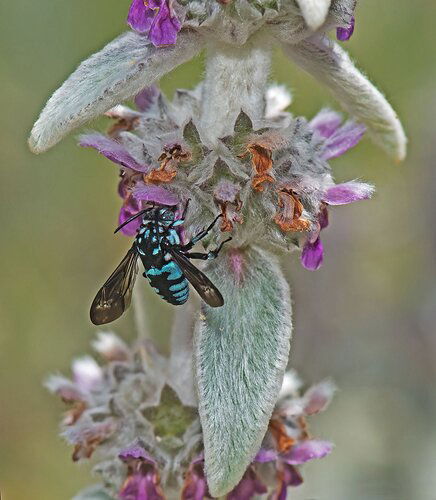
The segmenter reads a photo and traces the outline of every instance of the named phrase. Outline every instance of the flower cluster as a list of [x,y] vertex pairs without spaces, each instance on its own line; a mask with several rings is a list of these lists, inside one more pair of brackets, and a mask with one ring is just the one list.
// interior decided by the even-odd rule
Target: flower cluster
[[[266,108],[264,120],[256,127],[242,110],[236,121],[233,134],[221,138],[215,146],[202,143],[203,129],[198,126],[201,88],[191,91],[178,91],[173,102],[169,103],[155,87],[146,89],[137,96],[138,111],[119,105],[106,114],[115,121],[106,135],[96,133],[82,136],[79,143],[83,146],[93,147],[119,166],[121,178],[118,191],[123,200],[119,220],[120,224],[139,211],[150,201],[164,205],[177,205],[191,199],[185,228],[189,236],[194,233],[219,210],[222,214],[221,231],[232,232],[234,246],[256,245],[286,249],[302,247],[302,264],[309,270],[318,269],[323,259],[323,249],[319,233],[328,225],[328,207],[368,199],[373,191],[372,186],[355,180],[335,186],[328,161],[341,155],[358,143],[365,131],[365,126],[351,121],[342,124],[342,116],[331,110],[323,110],[309,122],[300,117],[295,118],[283,110],[290,102],[290,95],[281,86],[269,88],[266,94]],[[133,236],[139,224],[137,219],[123,228],[125,235]]]
[[[102,366],[89,356],[75,360],[72,365],[72,381],[59,375],[49,377],[47,387],[69,405],[62,422],[62,436],[74,446],[72,458],[75,462],[96,457],[94,471],[103,479],[99,489],[111,498],[130,500],[161,500],[176,492],[182,500],[199,500],[211,498],[205,478],[202,437],[196,409],[187,387],[174,383],[170,367],[174,360],[173,356],[169,359],[160,355],[149,342],[141,341],[131,349],[113,333],[100,333],[93,346],[106,363]],[[309,433],[306,418],[325,409],[333,396],[334,386],[328,381],[315,385],[300,396],[301,382],[293,372],[287,372],[280,395],[261,448],[239,483],[227,496],[228,500],[248,500],[259,494],[276,491],[278,499],[285,499],[288,486],[299,486],[303,480],[297,467],[313,459],[321,458],[332,451],[331,443],[313,439]],[[94,487],[75,498],[92,498],[91,491],[98,491]],[[183,361],[189,365],[189,359]]]
[[[132,0],[127,20],[130,27],[139,33],[147,35],[152,43],[158,47],[175,44],[179,32],[183,28],[196,30],[203,34],[223,39],[228,42],[242,43],[263,25],[273,25],[276,30],[286,30],[292,23],[296,41],[309,36],[310,32],[326,22],[328,28],[336,27],[338,39],[342,41],[350,38],[354,30],[354,14],[355,0],[334,0],[330,10],[322,9],[320,13],[314,16],[304,1],[298,1],[296,5],[278,0],[204,0],[200,2],[196,0]],[[297,34],[295,27],[300,27]]]

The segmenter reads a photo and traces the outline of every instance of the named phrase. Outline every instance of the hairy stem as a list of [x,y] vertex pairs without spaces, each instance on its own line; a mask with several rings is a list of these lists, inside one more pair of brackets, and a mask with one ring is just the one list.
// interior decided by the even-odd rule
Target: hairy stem
[[242,47],[238,47],[215,43],[207,48],[206,76],[203,84],[202,107],[200,126],[205,135],[204,139],[209,141],[213,144],[217,139],[231,133],[236,119],[241,109],[249,115],[253,122],[260,120],[264,115],[265,103],[264,97],[269,73],[271,57],[271,49],[268,40],[260,36],[255,36]]
[[146,308],[145,304],[146,304],[143,287],[138,284],[134,287],[133,294],[133,298],[134,322],[136,329],[138,339],[150,339],[150,325],[147,316]]

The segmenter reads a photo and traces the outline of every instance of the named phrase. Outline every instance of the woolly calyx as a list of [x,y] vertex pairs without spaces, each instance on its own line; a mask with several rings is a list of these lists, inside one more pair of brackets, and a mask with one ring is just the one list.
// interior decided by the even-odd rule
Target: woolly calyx
[[[360,141],[365,131],[365,126],[350,120],[342,124],[342,115],[325,108],[308,123],[303,117],[293,118],[282,109],[290,100],[281,88],[266,89],[260,100],[265,102],[265,116],[257,116],[257,126],[249,114],[241,110],[232,121],[231,133],[217,139],[214,144],[206,141],[205,124],[201,122],[201,100],[205,87],[201,86],[193,91],[179,90],[171,103],[155,91],[144,113],[123,108],[121,117],[136,116],[128,131],[117,129],[120,118],[119,107],[107,114],[119,121],[110,126],[109,136],[116,129],[116,136],[107,137],[101,134],[90,134],[81,137],[80,144],[93,147],[122,169],[118,192],[123,200],[119,218],[121,223],[142,209],[150,202],[181,207],[189,197],[190,202],[183,227],[187,239],[199,231],[206,222],[222,212],[219,229],[232,235],[234,249],[231,253],[235,276],[241,277],[241,254],[237,248],[253,245],[276,250],[288,251],[293,247],[303,248],[302,265],[308,269],[315,270],[322,264],[323,250],[319,235],[327,205],[340,205],[369,198],[374,189],[369,185],[354,181],[335,186],[327,160],[342,155]],[[128,236],[134,236],[140,222],[139,218],[124,226],[122,232]],[[205,243],[220,242],[219,231],[214,231]]]
[[222,308],[214,309],[204,306],[195,331],[195,366],[199,400],[199,412],[202,425],[205,454],[206,473],[211,496],[220,496],[228,493],[240,480],[259,449],[279,393],[288,357],[292,326],[289,288],[272,254],[253,248],[244,252],[242,280],[236,280],[228,258],[223,257],[207,269],[208,275],[226,297],[226,303]]

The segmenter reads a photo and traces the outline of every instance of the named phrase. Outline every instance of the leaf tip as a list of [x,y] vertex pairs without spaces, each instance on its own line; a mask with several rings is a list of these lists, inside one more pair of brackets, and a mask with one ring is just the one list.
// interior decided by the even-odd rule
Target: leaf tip
[[37,136],[32,132],[27,141],[30,151],[35,154],[39,154],[44,152],[47,150],[40,143]]

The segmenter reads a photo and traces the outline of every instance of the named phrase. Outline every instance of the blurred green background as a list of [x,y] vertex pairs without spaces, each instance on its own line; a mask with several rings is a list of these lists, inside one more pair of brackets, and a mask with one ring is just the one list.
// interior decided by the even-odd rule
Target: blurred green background
[[[397,166],[367,140],[333,165],[338,181],[360,177],[377,185],[375,199],[332,211],[332,226],[325,232],[326,259],[324,267],[315,274],[302,269],[295,255],[285,260],[295,302],[295,331],[291,361],[308,383],[331,375],[341,389],[328,412],[314,421],[315,434],[333,440],[338,447],[328,460],[305,467],[306,484],[291,496],[296,499],[350,500],[355,499],[436,500],[436,285],[435,274],[436,234],[435,130],[436,94],[435,33],[436,3],[432,1],[388,0],[365,0],[358,9],[355,36],[347,45],[358,63],[386,93],[405,124],[411,142],[407,162]],[[56,435],[62,405],[43,390],[42,381],[49,372],[68,372],[71,358],[86,352],[95,331],[88,319],[88,306],[97,288],[130,243],[112,235],[120,202],[116,195],[117,171],[111,163],[93,152],[77,148],[72,135],[44,156],[34,156],[27,150],[26,137],[45,100],[81,60],[123,31],[129,0],[22,1],[1,3],[1,80],[1,213],[0,364],[0,484],[4,500],[62,500],[70,498],[80,487],[92,481],[87,466],[72,465],[69,449]],[[311,116],[323,105],[338,106],[324,89],[277,53],[272,80],[290,85],[294,94],[293,113]],[[202,62],[199,58],[165,77],[163,88],[170,96],[176,87],[192,87],[201,77]],[[149,290],[145,292],[157,317],[151,319],[157,335],[166,336],[172,310]],[[132,336],[129,317],[114,325],[125,338]]]

